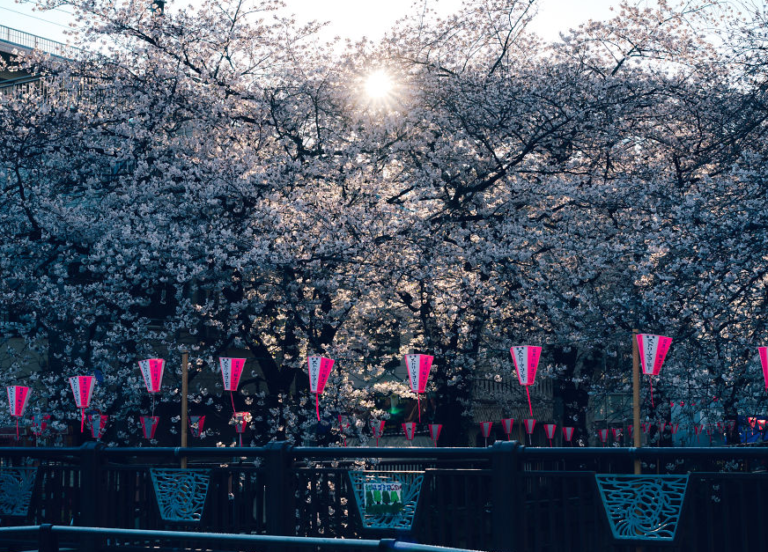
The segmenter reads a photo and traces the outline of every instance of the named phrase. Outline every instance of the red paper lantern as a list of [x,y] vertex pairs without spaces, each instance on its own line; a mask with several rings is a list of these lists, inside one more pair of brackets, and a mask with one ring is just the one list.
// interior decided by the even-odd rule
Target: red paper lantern
[[600,440],[603,444],[604,447],[608,439],[608,428],[598,429],[598,435]]
[[673,436],[677,434],[679,427],[679,423],[673,423],[675,424],[670,423],[670,430]]
[[345,431],[345,429],[349,429],[350,425],[349,423],[343,424],[343,420],[342,415],[338,415],[339,429],[340,434],[343,438],[344,442],[344,447],[347,447],[347,437]]
[[416,422],[406,422],[402,423],[402,427],[405,433],[406,439],[411,442],[414,438],[416,429]]
[[69,382],[72,389],[77,408],[81,409],[81,434],[84,430],[85,418],[85,409],[89,407],[90,401],[95,384],[95,378],[92,376],[75,376],[69,378]]
[[612,430],[611,431],[614,441],[619,441],[621,438],[622,434],[622,430],[623,429],[614,427],[610,429]]
[[383,433],[385,425],[385,420],[371,420],[370,425],[374,436],[376,440],[376,446],[379,447],[379,440]]
[[631,441],[633,437],[633,432],[634,426],[632,425],[628,425],[628,437]]
[[318,356],[310,356],[308,359],[308,366],[310,387],[310,391],[316,395],[316,412],[318,421],[320,421],[319,410],[319,397],[323,392],[326,384],[335,362],[334,360]]
[[194,416],[189,416],[188,421],[190,428],[190,432],[194,438],[199,438],[203,434],[204,428],[205,419],[205,415]]
[[25,386],[7,386],[7,392],[9,401],[10,415],[16,419],[16,440],[19,440],[19,419],[23,416],[29,397],[29,387]]
[[565,441],[571,443],[572,441],[575,429],[574,427],[564,427],[562,428],[563,436]]
[[637,334],[636,337],[643,373],[649,376],[650,389],[652,406],[653,402],[652,383],[651,376],[658,376],[662,367],[664,361],[672,342],[672,338],[651,334]]
[[442,424],[430,424],[428,425],[430,436],[433,441],[435,447],[437,447],[437,442],[439,438],[442,428]]
[[409,378],[410,387],[412,392],[416,393],[419,415],[419,424],[421,421],[420,394],[425,392],[427,383],[434,357],[429,355],[417,354],[407,354],[405,357],[406,366]]
[[95,439],[100,440],[104,434],[108,422],[109,416],[99,413],[95,414],[88,414],[88,420],[92,437]]
[[235,427],[236,431],[238,434],[239,446],[242,447],[242,434],[247,430],[248,424],[251,420],[251,416],[250,412],[233,412],[233,420]]
[[153,394],[161,392],[163,374],[164,370],[164,359],[146,359],[138,362],[139,367],[141,372],[148,392]]
[[159,416],[141,416],[140,419],[144,438],[149,440],[153,439],[159,422]]
[[552,447],[552,441],[554,437],[556,429],[556,424],[544,424],[544,428],[546,436],[549,442],[550,448]]
[[514,418],[510,418],[506,419],[502,419],[502,423],[505,434],[507,435],[508,441],[511,440],[511,435],[514,422]]
[[529,405],[530,416],[533,417],[532,407],[530,398],[529,387],[535,383],[535,378],[542,348],[537,346],[515,346],[510,349],[511,356],[514,362],[520,384],[525,386]]

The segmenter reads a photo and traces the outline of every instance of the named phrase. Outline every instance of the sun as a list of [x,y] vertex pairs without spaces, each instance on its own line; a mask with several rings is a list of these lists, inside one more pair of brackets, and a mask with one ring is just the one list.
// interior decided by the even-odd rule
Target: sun
[[393,83],[389,75],[384,70],[377,70],[368,76],[365,82],[365,91],[368,96],[373,99],[382,99],[388,96],[391,92],[393,88]]

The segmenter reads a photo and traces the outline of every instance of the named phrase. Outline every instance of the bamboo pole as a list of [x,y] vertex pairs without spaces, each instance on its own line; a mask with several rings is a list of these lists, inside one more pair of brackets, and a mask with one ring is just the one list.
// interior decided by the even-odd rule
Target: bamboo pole
[[[637,342],[637,337],[639,330],[633,328],[632,335],[633,380],[633,426],[634,447],[641,448],[640,408],[640,371],[639,352]],[[634,463],[634,474],[641,474],[641,463],[640,459],[636,459]]]
[[[188,442],[187,440],[188,436],[188,369],[189,355],[187,351],[182,352],[181,367],[182,386],[181,393],[181,447],[186,449]],[[187,459],[184,455],[180,461],[180,466],[183,470],[187,468]]]

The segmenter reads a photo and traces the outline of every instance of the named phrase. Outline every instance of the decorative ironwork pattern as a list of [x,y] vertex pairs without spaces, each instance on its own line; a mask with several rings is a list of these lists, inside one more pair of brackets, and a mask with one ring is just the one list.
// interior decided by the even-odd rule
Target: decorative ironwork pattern
[[37,471],[36,467],[28,468],[4,468],[0,469],[0,516],[27,516],[32,497],[36,479]]
[[615,539],[641,541],[673,541],[681,515],[689,476],[661,475],[655,476],[635,475],[596,475],[596,480],[612,532]]
[[161,517],[164,521],[173,522],[199,522],[202,518],[210,480],[209,470],[150,469],[157,502]]
[[[416,513],[420,493],[424,477],[423,472],[369,471],[350,471],[349,475],[362,522],[365,529],[411,530]],[[382,489],[397,489],[396,491],[382,490],[376,491],[377,488]]]

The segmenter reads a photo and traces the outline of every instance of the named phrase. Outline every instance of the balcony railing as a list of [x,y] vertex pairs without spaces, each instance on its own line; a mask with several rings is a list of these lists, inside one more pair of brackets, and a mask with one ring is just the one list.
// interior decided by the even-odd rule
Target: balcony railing
[[[65,44],[1,25],[0,26],[0,48],[8,53],[12,52],[14,46],[22,49],[35,50],[40,50],[55,56],[64,57],[71,57],[75,51],[74,48]],[[4,42],[8,44],[1,44]]]

